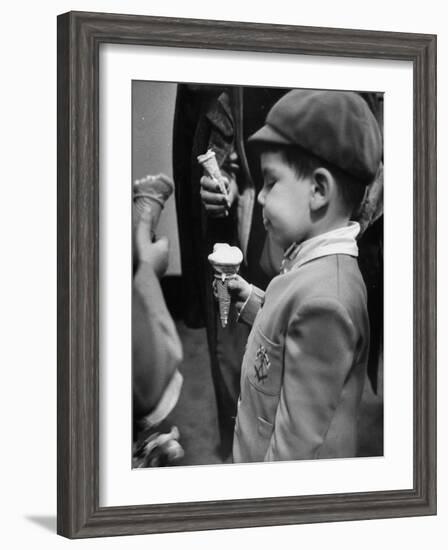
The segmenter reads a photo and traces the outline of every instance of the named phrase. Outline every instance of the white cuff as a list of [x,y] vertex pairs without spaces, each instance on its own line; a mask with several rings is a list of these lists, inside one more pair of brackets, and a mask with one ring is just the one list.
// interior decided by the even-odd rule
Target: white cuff
[[183,376],[177,369],[171,378],[158,403],[152,412],[147,415],[141,420],[142,424],[145,428],[150,428],[158,425],[168,416],[178,401],[183,382]]
[[264,292],[255,286],[250,284],[251,288],[250,293],[248,297],[241,308],[238,315],[238,321],[242,320],[241,321],[247,324],[252,325],[258,312],[261,308],[264,302]]

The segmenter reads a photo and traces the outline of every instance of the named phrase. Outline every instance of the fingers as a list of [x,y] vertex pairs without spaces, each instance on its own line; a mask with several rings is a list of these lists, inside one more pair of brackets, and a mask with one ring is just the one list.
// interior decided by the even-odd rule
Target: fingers
[[152,215],[151,209],[149,205],[145,205],[145,208],[141,211],[136,231],[136,242],[137,248],[140,252],[144,249],[148,242],[151,243],[151,237]]
[[217,195],[224,196],[223,191],[223,186],[228,191],[229,185],[229,181],[227,177],[223,176],[219,182],[214,179],[207,176],[203,176],[200,181],[201,189],[201,193],[208,193],[212,195]]
[[200,193],[202,202],[209,216],[216,218],[228,216],[228,202],[226,196],[221,191],[218,183],[214,180],[206,176],[203,176],[200,181],[201,185],[201,189]]
[[216,180],[211,178],[207,176],[203,176],[200,180],[201,190],[207,191],[211,193],[221,193],[221,189],[219,184]]
[[228,281],[228,289],[232,296],[232,299],[236,301],[236,305],[242,305],[247,299],[250,295],[252,287],[247,281],[240,276],[237,275]]
[[247,284],[247,283],[243,278],[236,274],[233,278],[229,279],[228,284],[228,288],[231,292],[236,293],[244,289]]
[[211,211],[207,209],[207,213],[210,218],[218,219],[221,218],[225,218],[229,216],[229,214],[228,210],[224,209],[217,210],[215,211]]
[[222,193],[212,192],[206,191],[201,189],[200,193],[202,201],[205,205],[212,206],[227,205],[226,197]]

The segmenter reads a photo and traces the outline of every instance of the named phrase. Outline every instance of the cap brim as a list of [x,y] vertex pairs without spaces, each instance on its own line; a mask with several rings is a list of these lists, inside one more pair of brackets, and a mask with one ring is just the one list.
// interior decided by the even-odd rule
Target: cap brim
[[269,125],[265,125],[259,130],[253,134],[248,138],[248,142],[253,143],[269,143],[290,144],[293,142],[282,135]]

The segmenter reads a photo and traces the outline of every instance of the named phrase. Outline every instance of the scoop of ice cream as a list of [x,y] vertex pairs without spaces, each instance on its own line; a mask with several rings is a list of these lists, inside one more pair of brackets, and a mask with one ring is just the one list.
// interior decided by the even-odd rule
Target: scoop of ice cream
[[213,248],[213,252],[208,257],[209,262],[216,264],[240,264],[243,259],[243,255],[241,251],[238,247],[230,245],[226,243],[216,243]]

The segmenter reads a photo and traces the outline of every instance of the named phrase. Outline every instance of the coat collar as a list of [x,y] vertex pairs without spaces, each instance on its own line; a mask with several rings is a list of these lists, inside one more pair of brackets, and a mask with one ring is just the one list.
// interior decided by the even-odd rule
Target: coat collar
[[307,240],[299,244],[294,242],[285,252],[281,267],[280,273],[283,274],[295,269],[312,260],[325,256],[335,254],[345,254],[356,257],[358,256],[358,250],[356,238],[360,230],[360,225],[356,222],[350,222],[348,225],[322,234]]

